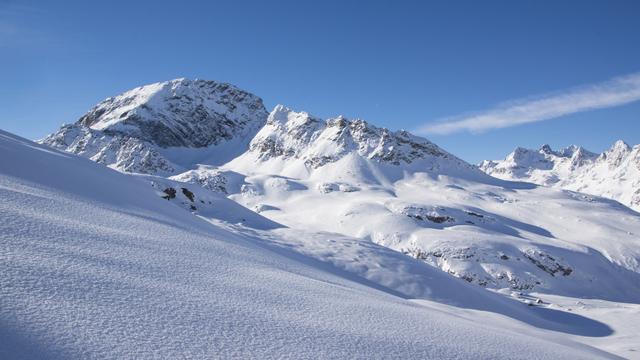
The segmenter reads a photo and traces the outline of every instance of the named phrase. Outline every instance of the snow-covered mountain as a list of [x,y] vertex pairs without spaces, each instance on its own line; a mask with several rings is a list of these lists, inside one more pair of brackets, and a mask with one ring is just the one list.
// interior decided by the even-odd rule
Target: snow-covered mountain
[[[40,142],[127,172],[156,191],[157,196],[221,227],[237,226],[278,247],[293,250],[322,263],[328,263],[409,298],[434,299],[444,295],[414,276],[424,273],[424,265],[440,274],[460,278],[481,290],[486,288],[538,308],[561,308],[562,297],[640,304],[640,216],[617,202],[578,192],[498,179],[461,160],[428,140],[403,131],[390,131],[362,121],[338,117],[325,120],[279,105],[268,115],[259,98],[231,86],[203,81],[176,80],[138,88],[106,101],[71,126],[65,126]],[[513,156],[515,162],[533,164],[542,172],[555,168],[551,157],[566,159],[566,168],[584,168],[596,163],[621,165],[633,161],[632,150],[596,155],[575,146],[556,153],[546,146],[537,153],[520,149]],[[612,351],[626,356],[634,351],[632,336],[616,342]],[[181,109],[194,109],[201,103],[212,116],[193,117],[194,111],[169,111],[177,100]],[[130,125],[118,121],[129,106],[135,102],[134,113],[145,114],[142,122],[135,115]],[[224,111],[217,107],[225,90],[243,95],[227,98]],[[158,131],[147,134],[151,122]],[[188,129],[199,132],[196,141]],[[95,116],[97,108],[110,109]],[[193,95],[201,87],[209,90]],[[557,299],[552,305],[545,298]]]
[[[443,174],[452,172],[461,176],[486,177],[474,167],[459,159],[427,140],[404,131],[393,132],[387,129],[377,127],[362,120],[350,120],[341,116],[325,120],[319,119],[305,112],[297,112],[279,104],[269,115],[266,125],[256,134],[245,153],[223,167],[246,173],[277,173],[281,175],[302,178],[318,173],[327,173],[326,169],[338,168],[346,162],[352,163],[349,173],[353,173],[359,180],[374,177],[383,169],[395,173],[395,178],[401,178],[406,171],[426,170]],[[360,169],[371,174],[356,174],[358,166],[353,163],[368,163],[367,169]]]
[[558,151],[554,151],[547,145],[542,146],[539,150],[533,150],[517,148],[503,160],[493,161],[484,161],[478,166],[488,174],[503,179],[525,181],[543,185],[556,187],[614,199],[640,212],[640,145],[631,147],[620,139],[608,150],[600,154],[596,154],[574,145]]
[[64,126],[41,141],[47,145],[87,157],[95,161],[126,172],[153,174],[171,174],[190,166],[193,162],[203,160],[225,162],[238,155],[259,129],[263,126],[268,114],[260,98],[226,83],[201,80],[176,79],[171,81],[142,86],[102,101],[73,124]]
[[[185,211],[148,184],[145,177],[127,176],[73,155],[62,153],[0,131],[1,164],[0,169],[0,325],[0,358],[5,359],[146,358],[364,358],[465,358],[530,359],[533,353],[537,359],[573,358],[577,359],[616,358],[585,343],[581,337],[605,337],[613,333],[606,324],[556,308],[530,307],[454,278],[430,266],[373,243],[324,233],[308,233],[287,228],[273,229],[272,222],[221,197],[215,199],[222,210],[207,220]],[[250,226],[233,226],[233,217],[254,217]],[[182,191],[189,198],[196,199],[194,193]]]

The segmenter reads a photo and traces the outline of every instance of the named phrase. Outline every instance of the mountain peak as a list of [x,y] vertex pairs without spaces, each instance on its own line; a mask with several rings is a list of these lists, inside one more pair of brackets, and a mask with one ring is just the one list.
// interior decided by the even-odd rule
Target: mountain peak
[[[268,114],[260,98],[230,84],[207,80],[177,79],[141,86],[104,100],[92,108],[73,125],[65,126],[45,138],[41,142],[59,149],[76,153],[123,171],[149,173],[170,173],[182,167],[169,159],[166,149],[172,148],[193,149],[216,147],[219,151],[219,162],[225,162],[236,156],[239,148],[243,148],[266,122]],[[236,149],[221,149],[230,143]]]
[[555,153],[552,149],[550,145],[546,144],[543,144],[539,150],[540,153],[549,154],[555,154]]
[[507,156],[506,160],[515,164],[523,163],[527,163],[539,161],[539,160],[545,158],[541,155],[543,155],[542,148],[538,151],[533,150],[518,146]]
[[559,153],[561,155],[564,157],[569,157],[573,156],[576,152],[584,151],[585,150],[581,147],[576,145],[570,145],[560,150]]
[[631,150],[631,147],[624,141],[620,139],[616,141],[608,151],[609,152],[627,152]]
[[307,113],[303,111],[297,112],[286,106],[278,103],[269,115],[267,119],[267,124],[275,126],[286,126],[289,128],[302,125],[310,121],[320,121]]
[[610,149],[601,154],[600,158],[604,161],[608,162],[610,166],[614,167],[618,167],[623,161],[631,151],[632,149],[627,143],[622,140],[619,140],[614,143]]
[[135,88],[117,96],[108,98],[97,105],[79,119],[78,124],[95,130],[106,131],[128,135],[165,147],[177,146],[202,147],[215,144],[224,139],[231,139],[238,131],[248,127],[258,128],[263,125],[267,115],[261,99],[230,84],[206,80],[192,80],[181,78],[152,84]]

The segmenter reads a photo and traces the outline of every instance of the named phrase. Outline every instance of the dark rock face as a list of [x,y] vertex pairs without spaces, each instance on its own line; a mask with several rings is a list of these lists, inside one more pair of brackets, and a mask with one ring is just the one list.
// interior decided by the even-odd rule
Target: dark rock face
[[559,274],[565,276],[569,276],[573,271],[573,269],[567,265],[560,262],[550,255],[546,253],[536,250],[529,249],[523,253],[524,257],[531,261],[535,265],[539,268],[552,276]]
[[53,133],[40,142],[55,148],[83,156],[97,162],[126,172],[150,174],[163,173],[170,173],[175,171],[175,166],[160,154],[159,150],[155,145],[124,134],[117,135],[85,127],[79,124],[63,125],[56,133]]

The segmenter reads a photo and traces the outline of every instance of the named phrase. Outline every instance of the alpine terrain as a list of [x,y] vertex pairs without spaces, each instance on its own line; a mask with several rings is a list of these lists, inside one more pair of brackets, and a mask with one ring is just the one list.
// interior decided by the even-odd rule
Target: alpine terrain
[[393,131],[343,116],[324,119],[279,104],[269,112],[259,97],[228,84],[213,81],[178,79],[144,86],[104,100],[77,121],[34,143],[4,132],[0,134],[1,163],[0,174],[1,253],[0,351],[32,357],[234,357],[275,358],[286,354],[293,358],[639,358],[640,345],[640,214],[622,204],[638,206],[639,147],[632,148],[620,143],[600,156],[576,147],[555,152],[545,146],[539,152],[518,149],[503,162],[484,162],[481,167],[471,165],[428,140],[404,131]]

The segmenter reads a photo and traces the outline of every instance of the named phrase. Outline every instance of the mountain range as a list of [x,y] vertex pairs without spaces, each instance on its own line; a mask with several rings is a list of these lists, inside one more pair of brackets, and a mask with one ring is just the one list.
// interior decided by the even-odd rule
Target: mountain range
[[[422,260],[453,275],[482,286],[496,289],[541,290],[577,296],[603,296],[614,299],[640,299],[637,274],[640,269],[640,250],[635,243],[637,230],[629,232],[621,223],[638,224],[633,212],[604,199],[569,191],[558,191],[525,183],[506,182],[486,175],[487,166],[477,167],[467,163],[425,139],[406,132],[379,128],[360,119],[351,120],[341,116],[325,120],[279,105],[268,113],[260,98],[230,85],[201,80],[178,79],[140,87],[101,102],[77,121],[44,138],[41,143],[86,157],[120,171],[140,174],[161,191],[177,188],[179,183],[186,183],[190,193],[200,193],[200,187],[223,195],[279,224],[293,228],[332,232],[371,241]],[[581,148],[569,148],[557,153],[544,146],[538,154],[518,149],[513,157],[515,163],[544,164],[539,167],[550,168],[552,162],[544,155],[566,160],[579,168],[597,157]],[[209,205],[178,193],[176,197],[186,209],[200,215],[210,212]],[[614,246],[593,235],[603,231],[618,239]],[[625,149],[602,156],[621,163]],[[628,285],[611,289],[611,276]],[[572,225],[557,218],[574,219]],[[587,251],[592,261],[581,259]],[[562,203],[561,213],[552,208]]]
[[[212,322],[241,323],[235,337],[245,338],[274,312],[275,334],[255,333],[255,345],[268,358],[280,345],[299,357],[317,357],[294,349],[317,346],[306,336],[293,340],[281,327],[290,322],[300,334],[310,334],[304,327],[342,334],[340,319],[354,309],[331,313],[326,309],[365,306],[353,314],[360,325],[348,325],[355,337],[333,338],[324,333],[317,335],[328,341],[326,357],[354,355],[352,340],[361,338],[369,355],[456,358],[484,351],[480,357],[505,358],[530,357],[521,347],[529,340],[547,342],[536,346],[538,358],[631,356],[638,350],[632,323],[640,308],[640,214],[616,201],[559,186],[551,174],[544,185],[535,185],[528,167],[565,174],[564,169],[630,167],[638,150],[627,147],[597,155],[575,146],[556,153],[546,146],[538,152],[518,149],[504,162],[485,162],[479,167],[466,162],[428,140],[404,131],[393,131],[343,116],[324,119],[280,105],[268,112],[260,98],[229,84],[203,80],[178,79],[139,87],[99,103],[73,124],[65,125],[36,144],[4,133],[2,145],[12,158],[2,174],[8,215],[19,219],[2,232],[19,234],[9,248],[23,268],[38,261],[37,251],[24,253],[24,241],[37,241],[39,227],[60,226],[42,246],[57,250],[51,257],[73,256],[64,249],[85,249],[86,257],[75,257],[68,263],[81,262],[74,274],[88,291],[89,304],[97,304],[101,291],[91,287],[90,273],[119,289],[111,270],[132,277],[131,284],[154,284],[154,276],[187,285],[173,301],[170,292],[158,292],[159,318],[150,320],[155,330],[165,322],[182,326],[170,313],[187,306],[181,316],[206,319],[196,323],[203,333],[213,334]],[[14,310],[20,308],[21,294],[45,297],[36,279],[43,274],[31,272],[25,281],[18,269],[6,280],[27,284],[5,296]],[[504,328],[505,335],[471,335],[479,341],[465,345],[464,326],[455,321],[470,321],[469,327]],[[68,337],[63,327],[38,325],[38,315],[47,309],[41,305],[37,311],[20,315],[43,336],[48,330]],[[210,304],[224,303],[231,316],[205,314],[213,308],[187,305],[191,296]],[[41,203],[46,215],[26,217],[29,230],[24,233],[22,204]],[[230,355],[241,355],[243,349],[233,337],[212,337]],[[110,353],[92,342],[100,328],[88,325],[87,346],[102,355]],[[186,327],[175,339],[198,339],[198,329]],[[629,170],[618,179],[631,187],[638,176]],[[109,235],[113,233],[123,253],[108,250]],[[383,322],[395,336],[378,342]],[[166,350],[160,335],[150,336],[150,343]],[[457,351],[449,347],[446,333],[459,341]],[[390,312],[378,321],[374,319],[385,305]],[[107,322],[99,310],[92,310],[96,321]],[[58,316],[67,317],[69,309],[60,304]],[[86,232],[69,237],[64,234],[76,228]],[[172,247],[182,236],[188,239],[183,247]],[[384,295],[404,299],[391,305]],[[247,320],[242,312],[265,316]],[[74,297],[73,289],[64,287],[65,297]],[[307,313],[319,309],[322,315],[309,318]],[[430,308],[424,312],[409,310],[413,306]],[[206,285],[211,284],[219,293],[209,294]],[[136,298],[124,298],[126,305],[131,307]],[[230,254],[228,259],[217,259],[216,253]],[[358,305],[357,293],[368,300]],[[232,286],[227,302],[225,286]],[[42,173],[56,174],[49,180]],[[244,303],[245,296],[257,301]]]
[[488,174],[502,179],[531,182],[546,186],[561,188],[613,199],[640,212],[640,144],[632,147],[620,140],[613,144],[611,148],[599,154],[594,153],[575,145],[556,151],[552,150],[549,145],[544,145],[538,150],[517,148],[503,160],[493,161],[484,161],[479,164],[479,168]]

